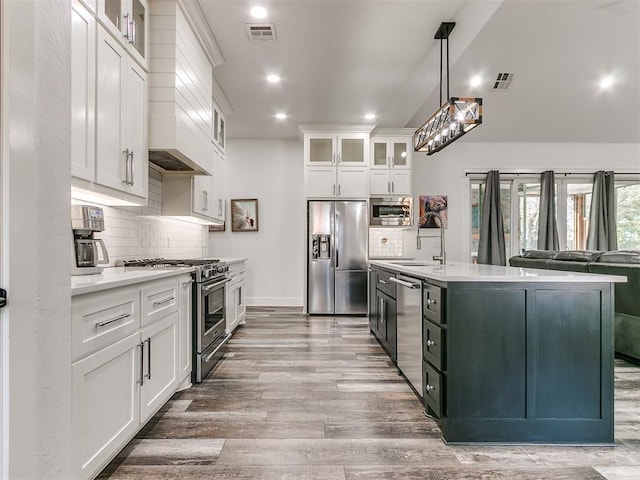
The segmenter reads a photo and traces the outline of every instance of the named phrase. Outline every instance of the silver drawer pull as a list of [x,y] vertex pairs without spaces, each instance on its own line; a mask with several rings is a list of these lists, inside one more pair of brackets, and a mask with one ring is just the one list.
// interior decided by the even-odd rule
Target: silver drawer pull
[[387,282],[381,279],[377,280],[380,282],[378,283],[385,284],[386,286]]
[[431,340],[427,340],[427,342],[426,343],[428,347],[430,347],[436,345],[436,342]]
[[169,302],[174,300],[176,298],[172,296],[173,297],[169,297],[163,300],[153,302],[153,307],[158,306]]
[[436,388],[432,386],[427,384],[425,388],[425,389],[427,392],[431,391],[435,389]]
[[126,314],[122,314],[110,320],[105,321],[96,323],[96,328],[102,327],[107,325],[118,321],[131,316],[131,315],[132,314],[128,313]]
[[437,303],[435,299],[427,299],[427,302],[426,302],[428,306],[432,305],[436,305],[436,303]]

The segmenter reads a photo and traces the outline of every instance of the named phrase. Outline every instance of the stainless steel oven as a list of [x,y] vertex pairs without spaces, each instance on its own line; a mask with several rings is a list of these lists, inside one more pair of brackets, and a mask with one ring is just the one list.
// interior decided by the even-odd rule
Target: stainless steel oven
[[404,227],[411,226],[412,222],[412,197],[375,197],[370,199],[370,226],[399,226]]
[[226,332],[225,304],[226,288],[229,279],[225,273],[203,282],[196,281],[194,291],[194,302],[195,306],[194,319],[194,350],[193,383],[200,383],[213,368],[223,355],[223,346],[229,338]]

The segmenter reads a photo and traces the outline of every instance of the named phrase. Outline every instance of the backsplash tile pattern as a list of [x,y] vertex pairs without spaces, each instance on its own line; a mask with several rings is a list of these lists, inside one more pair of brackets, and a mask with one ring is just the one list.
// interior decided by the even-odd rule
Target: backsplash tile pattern
[[103,239],[108,250],[111,266],[118,260],[159,257],[170,258],[202,258],[208,250],[208,227],[169,218],[160,217],[161,211],[162,185],[160,173],[149,168],[149,195],[148,206],[142,207],[112,207],[104,206],[105,222],[105,231],[95,235]]
[[369,257],[376,258],[399,257],[403,257],[403,230],[395,228],[369,228]]

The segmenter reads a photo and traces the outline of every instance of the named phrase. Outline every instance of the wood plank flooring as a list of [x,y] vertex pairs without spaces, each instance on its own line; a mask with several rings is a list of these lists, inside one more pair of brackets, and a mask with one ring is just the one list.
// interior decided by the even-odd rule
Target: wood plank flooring
[[98,478],[115,480],[154,479],[263,479],[372,480],[385,479],[472,480],[477,479],[640,480],[640,367],[617,359],[615,369],[616,407],[616,447],[502,446],[445,446],[436,422],[424,416],[421,404],[369,331],[366,317],[308,317],[287,309],[255,309],[248,311],[247,324],[239,328],[229,343],[225,357],[203,383],[175,395],[128,446],[108,465]]

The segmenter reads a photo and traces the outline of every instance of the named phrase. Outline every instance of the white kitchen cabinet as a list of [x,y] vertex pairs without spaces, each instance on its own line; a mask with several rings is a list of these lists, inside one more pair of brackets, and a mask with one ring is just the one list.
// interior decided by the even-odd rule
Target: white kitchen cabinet
[[214,192],[214,177],[206,175],[184,176],[174,176],[168,175],[163,177],[162,200],[162,216],[168,216],[203,224],[218,224],[222,222],[215,216],[219,211],[224,219],[224,208],[219,195]]
[[370,175],[370,196],[383,195],[411,195],[411,170],[371,170]]
[[71,171],[73,176],[91,181],[95,178],[95,99],[96,61],[95,51],[96,41],[96,20],[92,13],[77,0],[73,0],[72,4],[71,19],[72,30],[71,35],[71,112]]
[[215,145],[219,148],[223,154],[225,149],[226,135],[226,119],[220,108],[214,103],[213,106],[213,125],[214,131],[213,140]]
[[226,188],[224,183],[225,177],[224,162],[226,161],[223,153],[216,148],[214,148],[214,162],[212,180],[212,190],[210,210],[210,217],[221,223],[225,221],[226,217],[226,202],[224,195]]
[[310,133],[305,135],[304,145],[305,159],[305,164],[314,166],[327,165],[342,165],[359,166],[366,165],[368,160],[369,146],[369,135],[366,133]]
[[412,141],[411,137],[392,138],[384,137],[376,137],[371,139],[371,156],[370,169],[387,169],[391,168],[402,169],[411,169],[411,163]]
[[226,328],[228,333],[233,333],[237,326],[245,322],[246,312],[246,303],[245,299],[246,285],[246,262],[240,262],[229,264],[229,272],[230,280],[226,288],[225,316],[226,320]]
[[148,185],[146,134],[146,73],[136,64],[122,47],[102,28],[98,28],[97,70],[96,169],[96,183],[137,197],[146,198]]
[[147,69],[147,57],[149,28],[147,20],[149,7],[146,0],[97,0],[97,13],[98,19],[101,23],[130,53],[143,68]]
[[139,387],[137,383],[140,372],[140,336],[137,332],[79,361],[72,365],[72,428],[74,468],[77,478],[93,478],[97,473],[112,457],[115,451],[122,447],[136,432],[139,426]]
[[141,341],[144,346],[141,362],[143,369],[140,387],[140,422],[146,422],[173,394],[178,383],[177,371],[178,359],[178,332],[179,314],[176,312],[165,318],[149,325],[141,331]]
[[178,382],[184,382],[189,386],[192,368],[192,289],[192,280],[190,275],[178,278],[179,304],[179,319],[178,332],[179,336],[178,349]]
[[369,196],[369,132],[372,127],[365,126],[357,131],[349,131],[345,129],[354,126],[347,126],[339,131],[323,131],[322,126],[304,126],[300,127],[304,134],[304,155],[305,165],[304,172],[305,198],[365,198]]
[[[179,381],[179,374],[189,378],[191,370],[191,275],[181,275],[72,297],[72,416],[74,469],[78,478],[93,478],[176,391]],[[177,298],[164,302],[167,292]],[[146,317],[146,325],[141,318]]]

